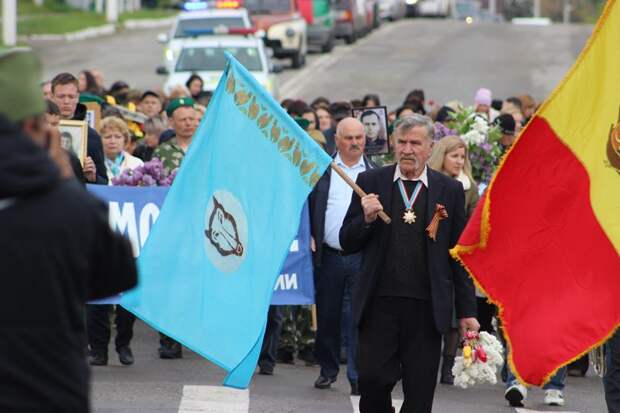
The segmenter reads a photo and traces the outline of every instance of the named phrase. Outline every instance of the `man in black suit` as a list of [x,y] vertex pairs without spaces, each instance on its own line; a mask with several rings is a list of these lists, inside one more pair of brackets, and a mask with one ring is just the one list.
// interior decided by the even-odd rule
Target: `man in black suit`
[[[355,358],[356,340],[354,324],[351,319],[351,311],[345,311],[345,323],[341,323],[341,312],[343,301],[351,303],[350,293],[359,273],[361,261],[361,254],[343,255],[339,240],[339,232],[351,198],[352,190],[339,175],[328,168],[315,187],[310,197],[310,204],[312,235],[316,245],[313,257],[315,272],[315,282],[317,314],[317,333],[315,343],[315,357],[321,368],[320,376],[315,383],[315,387],[321,389],[329,388],[336,380],[339,370],[339,359],[341,343],[341,329],[347,338],[347,376],[351,385],[351,394],[358,395],[357,374],[354,363]],[[337,127],[335,142],[337,151],[333,160],[353,181],[361,173],[374,166],[364,157],[365,135],[363,125],[356,118],[348,117],[341,120]]]
[[606,355],[606,372],[603,380],[605,393],[605,398],[609,413],[616,413],[620,412],[620,331],[617,331],[610,339],[607,344]]
[[[353,195],[340,234],[340,243],[346,253],[363,252],[362,270],[353,294],[353,315],[358,327],[358,366],[361,413],[392,413],[391,391],[398,380],[402,378],[404,397],[401,413],[431,413],[441,349],[441,334],[450,328],[454,303],[462,331],[479,329],[476,315],[476,300],[473,284],[460,265],[451,258],[448,251],[455,245],[465,224],[464,194],[461,183],[425,167],[431,152],[434,133],[431,118],[416,114],[398,119],[392,136],[397,164],[365,172],[358,176],[357,183],[368,195],[362,198]],[[425,232],[438,205],[444,206],[448,216],[439,223],[435,241]],[[392,217],[392,223],[388,225],[376,219],[383,208]]]

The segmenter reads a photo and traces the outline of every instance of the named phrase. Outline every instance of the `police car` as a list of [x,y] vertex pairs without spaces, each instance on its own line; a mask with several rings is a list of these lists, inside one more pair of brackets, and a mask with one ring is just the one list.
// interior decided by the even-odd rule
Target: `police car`
[[205,4],[205,9],[182,12],[177,16],[169,34],[161,33],[158,37],[159,42],[166,44],[164,51],[164,65],[171,72],[173,68],[173,64],[177,57],[182,45],[186,39],[199,36],[203,33],[210,34],[209,30],[232,28],[250,29],[252,26],[247,10],[242,8],[230,8],[232,3],[239,4],[233,0],[224,0],[226,1],[208,2],[213,8],[206,8],[207,2],[200,2]]
[[227,30],[219,29],[213,30],[211,36],[202,35],[194,38],[184,39],[173,62],[171,71],[163,66],[157,69],[157,74],[164,74],[168,76],[164,86],[164,92],[168,94],[175,86],[184,85],[193,73],[198,74],[203,80],[203,90],[212,91],[216,88],[226,64],[225,52],[228,52],[238,60],[274,98],[278,100],[278,92],[277,81],[274,74],[282,69],[278,66],[274,66],[270,61],[265,49],[262,39],[252,35],[252,29],[236,29],[232,28]]

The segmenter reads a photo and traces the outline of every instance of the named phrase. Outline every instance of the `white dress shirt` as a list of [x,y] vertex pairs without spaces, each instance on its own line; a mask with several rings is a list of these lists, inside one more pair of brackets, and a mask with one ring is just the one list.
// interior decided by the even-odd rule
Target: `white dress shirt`
[[[325,216],[324,237],[324,243],[330,247],[338,250],[342,250],[339,240],[339,233],[351,200],[353,190],[336,172],[331,171],[330,185]],[[355,182],[358,175],[367,169],[362,156],[357,163],[350,167],[344,164],[338,153],[333,161]]]
[[396,182],[399,178],[403,181],[411,181],[418,180],[422,182],[427,189],[428,187],[428,176],[427,171],[428,167],[425,165],[423,170],[419,177],[415,179],[410,179],[404,176],[401,171],[399,166],[401,165],[397,164],[394,175],[393,182]]

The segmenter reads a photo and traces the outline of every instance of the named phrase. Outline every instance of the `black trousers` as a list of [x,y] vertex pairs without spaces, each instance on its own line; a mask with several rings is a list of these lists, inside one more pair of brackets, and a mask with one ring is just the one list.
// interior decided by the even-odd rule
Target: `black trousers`
[[[87,326],[87,332],[89,344],[92,352],[99,352],[107,355],[108,345],[111,337],[111,333],[109,313],[114,306],[112,305],[96,305],[86,304]],[[115,340],[115,346],[117,350],[122,347],[128,346],[133,336],[133,327],[135,320],[135,316],[117,304],[116,309],[115,323],[117,330],[117,334]]]
[[431,302],[412,298],[390,297],[376,297],[370,305],[359,328],[358,367],[360,398],[360,413],[392,413],[391,392],[398,380],[402,378],[404,397],[401,413],[431,413],[441,351],[441,336],[434,324]]
[[[339,359],[340,359],[343,303],[347,290],[351,292],[360,269],[362,259],[361,254],[343,255],[325,246],[322,258],[322,265],[315,272],[315,279],[317,322],[317,330],[315,344],[315,357],[321,367],[320,376],[334,378],[338,376],[340,366]],[[345,324],[349,326],[349,331],[343,331],[348,336],[347,357],[347,378],[351,384],[357,383],[357,373],[355,367],[356,340],[352,319],[352,312],[349,307],[348,312],[349,321]]]
[[480,331],[484,331],[490,334],[494,334],[494,328],[492,324],[492,320],[495,315],[495,307],[493,304],[489,303],[487,299],[483,297],[477,297],[477,318],[480,324]]
[[277,347],[280,336],[282,325],[282,313],[279,306],[271,305],[268,311],[268,318],[258,363],[260,367],[268,370],[272,370],[275,368],[277,356]]
[[603,380],[605,392],[605,398],[609,413],[620,413],[620,331],[617,331],[607,343],[606,361],[607,367],[605,376]]

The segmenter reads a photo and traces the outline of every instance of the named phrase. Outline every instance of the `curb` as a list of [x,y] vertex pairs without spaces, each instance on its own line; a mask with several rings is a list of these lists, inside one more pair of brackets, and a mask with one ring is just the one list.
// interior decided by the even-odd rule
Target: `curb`
[[[117,32],[117,25],[113,24],[106,24],[101,26],[93,27],[73,32],[61,34],[42,34],[23,36],[19,36],[19,40],[48,41],[65,41],[70,42],[94,38],[113,34]],[[120,22],[118,26],[130,30],[148,29],[171,26],[176,17],[169,17],[160,19],[140,19],[126,20],[121,26]]]
[[20,36],[20,38],[24,38],[28,40],[53,41],[64,40],[69,42],[73,41],[82,40],[113,34],[116,32],[116,26],[113,24],[106,24],[106,25],[88,28],[83,30],[62,34],[45,34],[24,36]]
[[175,17],[167,17],[169,18],[153,19],[132,19],[124,21],[124,27],[131,30],[138,29],[146,29],[163,27],[170,26],[174,23]]

